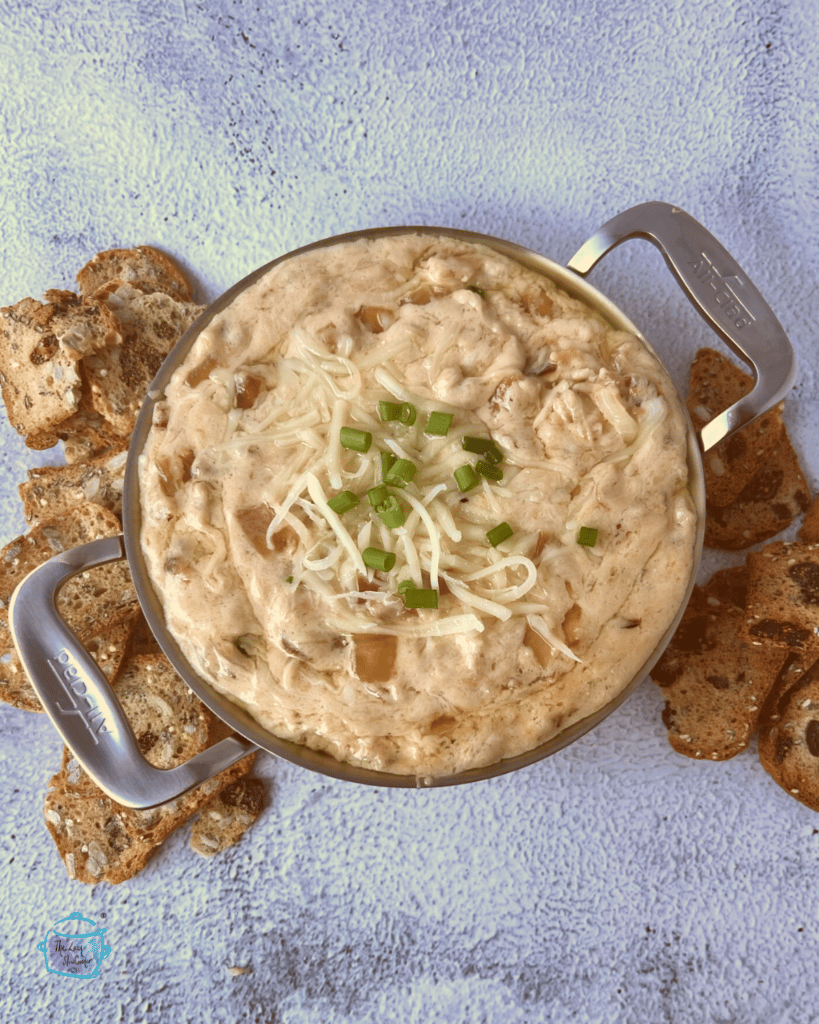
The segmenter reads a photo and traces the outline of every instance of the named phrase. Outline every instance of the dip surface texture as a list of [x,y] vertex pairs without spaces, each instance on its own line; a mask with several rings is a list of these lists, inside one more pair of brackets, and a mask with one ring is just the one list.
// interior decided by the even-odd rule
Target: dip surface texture
[[[160,398],[139,466],[143,551],[171,633],[196,672],[277,735],[366,768],[421,777],[442,777],[526,752],[605,705],[632,680],[668,629],[686,594],[694,556],[696,517],[688,486],[686,421],[667,373],[639,338],[618,330],[540,273],[485,247],[446,236],[407,233],[314,248],[279,263],[243,292],[202,331]],[[366,452],[342,445],[342,427],[372,435]],[[395,555],[390,570],[369,567],[361,554],[370,548]],[[451,415],[446,434],[427,433],[430,412]],[[411,607],[420,591],[434,591],[438,608]],[[486,535],[505,522],[512,535],[495,547]],[[455,474],[467,465],[476,484],[463,491]],[[400,460],[409,480],[383,478]],[[490,447],[483,453],[463,449],[466,436]],[[358,500],[346,510],[334,500],[344,491]]]

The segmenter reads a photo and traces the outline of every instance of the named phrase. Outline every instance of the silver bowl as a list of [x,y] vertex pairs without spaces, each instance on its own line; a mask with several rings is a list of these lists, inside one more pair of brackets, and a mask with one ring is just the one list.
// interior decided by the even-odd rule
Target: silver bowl
[[[325,238],[258,268],[211,304],[177,343],[158,373],[143,404],[130,446],[125,474],[122,536],[100,540],[58,555],[34,570],[17,588],[10,606],[10,624],[17,651],[47,714],[82,766],[103,790],[121,804],[134,807],[153,807],[193,788],[257,748],[324,775],[353,782],[386,787],[447,786],[481,780],[511,772],[545,758],[575,741],[611,714],[648,675],[672,637],[693,589],[702,551],[706,498],[701,454],[782,400],[795,380],[793,347],[773,313],[732,257],[701,225],[679,208],[653,201],[633,208],[609,220],[578,251],[565,267],[514,243],[474,232],[424,226],[371,229]],[[167,629],[161,601],[150,581],[140,544],[141,527],[138,464],[151,425],[154,408],[171,376],[209,321],[275,265],[309,250],[348,241],[388,236],[411,231],[447,236],[485,245],[539,272],[600,313],[614,327],[637,335],[652,353],[653,348],[621,310],[584,279],[602,256],[627,238],[646,238],[658,247],[685,294],[725,343],[752,369],[756,384],[750,393],[697,431],[688,420],[689,488],[699,518],[691,578],[675,618],[633,679],[603,707],[527,752],[483,767],[432,780],[377,771],[342,763],[331,756],[275,736],[195,673]],[[90,567],[126,557],[143,612],[158,642],[186,684],[235,733],[173,770],[157,770],[144,759],[109,683],[56,611],[55,593],[68,578]]]

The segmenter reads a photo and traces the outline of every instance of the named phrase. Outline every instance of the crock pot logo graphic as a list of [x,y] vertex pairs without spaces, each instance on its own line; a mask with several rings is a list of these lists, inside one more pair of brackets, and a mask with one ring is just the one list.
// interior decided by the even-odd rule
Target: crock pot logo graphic
[[105,928],[98,927],[94,921],[83,917],[79,912],[73,912],[67,917],[55,923],[37,948],[44,954],[46,967],[49,972],[69,977],[82,978],[98,977],[101,962],[110,954],[111,950],[105,943],[104,938]]

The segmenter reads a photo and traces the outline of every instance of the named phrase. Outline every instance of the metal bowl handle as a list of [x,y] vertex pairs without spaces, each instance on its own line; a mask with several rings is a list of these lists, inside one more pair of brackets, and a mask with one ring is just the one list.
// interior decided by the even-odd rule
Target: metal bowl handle
[[585,277],[602,257],[621,242],[631,238],[644,238],[660,248],[669,267],[688,298],[713,329],[753,371],[755,385],[749,393],[705,425],[699,433],[704,452],[781,401],[795,380],[795,355],[789,339],[768,305],[734,259],[709,232],[685,211],[663,202],[647,202],[627,210],[608,221],[580,248],[568,264],[568,268]]
[[33,570],[18,586],[10,602],[9,617],[13,639],[23,665],[44,708],[62,738],[87,773],[101,789],[120,804],[134,808],[147,808],[162,804],[203,783],[257,748],[237,736],[227,737],[176,768],[165,770],[155,768],[142,756],[132,730],[106,677],[58,612],[55,595],[69,578],[87,569],[126,557],[122,536],[99,539],[57,555]]

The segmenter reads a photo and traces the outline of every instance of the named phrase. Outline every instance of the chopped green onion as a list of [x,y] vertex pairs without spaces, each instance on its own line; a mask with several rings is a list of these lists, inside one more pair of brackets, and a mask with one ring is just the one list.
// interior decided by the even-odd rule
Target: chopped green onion
[[362,558],[366,566],[378,570],[388,572],[395,566],[396,557],[394,553],[371,547],[367,547],[362,553]]
[[400,409],[400,403],[385,401],[378,401],[379,414],[382,422],[393,421],[399,419]]
[[359,504],[359,497],[349,490],[344,490],[328,500],[327,505],[337,514],[342,515]]
[[577,538],[577,543],[584,546],[594,547],[598,538],[598,529],[584,526],[581,526]]
[[475,466],[476,471],[481,475],[489,479],[496,481],[500,481],[503,476],[503,471],[497,466],[483,460],[478,460]]
[[411,461],[407,459],[398,458],[392,465],[385,476],[385,482],[394,486],[403,487],[413,479],[417,471],[417,466]]
[[436,411],[429,413],[425,433],[429,435],[444,436],[448,433],[454,417],[453,414]]
[[492,546],[496,547],[512,536],[514,532],[507,522],[503,521],[486,533],[487,539]]
[[465,464],[454,471],[454,476],[459,488],[461,492],[465,492],[475,487],[480,482],[477,474],[471,465]]
[[404,604],[406,608],[411,609],[419,608],[438,609],[438,590],[409,587],[403,591]]
[[385,478],[391,467],[397,459],[397,457],[394,453],[387,451],[382,451],[380,454],[381,467],[382,473],[382,478]]
[[468,290],[472,291],[479,295],[480,297],[485,298],[485,291],[477,285],[469,285]]
[[401,423],[407,426],[411,426],[415,423],[417,415],[417,411],[414,405],[408,402],[402,402],[400,408],[398,418]]
[[293,582],[294,578],[295,577],[291,575],[286,578],[286,582],[289,584],[291,584]]
[[345,426],[340,429],[340,444],[344,447],[362,453],[368,452],[372,442],[372,433],[356,428]]
[[411,589],[415,589],[415,583],[410,579],[404,579],[398,584],[397,589],[398,593],[403,595],[407,591]]
[[463,449],[472,453],[481,455],[487,461],[495,464],[500,463],[503,459],[503,453],[494,441],[490,438],[482,438],[471,436],[464,436],[462,444]]
[[368,490],[367,495],[372,507],[377,509],[379,505],[388,500],[390,493],[387,487],[383,484],[381,484]]
[[394,495],[388,495],[387,498],[376,506],[376,511],[384,524],[390,529],[394,529],[404,525],[406,520],[406,516],[398,501]]
[[417,413],[415,406],[408,402],[397,403],[383,400],[378,403],[380,417],[383,422],[398,421],[405,425],[410,426],[414,424],[416,419]]

